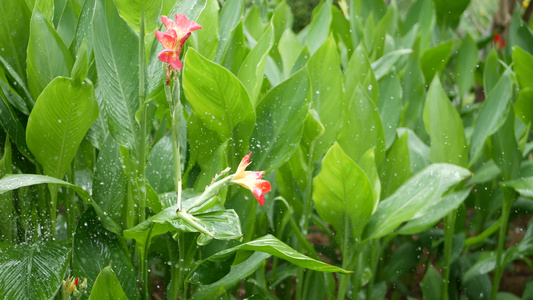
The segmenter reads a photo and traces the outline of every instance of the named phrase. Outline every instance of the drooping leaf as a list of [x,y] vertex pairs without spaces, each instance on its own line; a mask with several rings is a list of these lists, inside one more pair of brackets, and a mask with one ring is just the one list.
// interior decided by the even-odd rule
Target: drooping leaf
[[288,160],[298,145],[303,132],[303,124],[307,116],[310,98],[309,95],[309,82],[306,70],[301,70],[284,82],[272,89],[258,105],[257,110],[257,123],[250,142],[251,149],[254,151],[253,164],[253,169],[264,170],[268,173],[275,169]]
[[90,195],[79,186],[48,176],[29,174],[17,174],[6,176],[0,180],[0,194],[23,187],[39,184],[56,184],[69,187],[75,191],[82,200],[93,207],[100,218],[105,228],[117,234],[121,233],[120,227],[92,200]]
[[466,167],[468,163],[468,154],[462,120],[445,93],[439,79],[436,75],[430,86],[426,99],[423,118],[426,130],[431,138],[431,156],[432,162],[437,163],[444,162]]
[[379,80],[389,73],[392,68],[400,59],[406,55],[410,54],[414,51],[411,49],[401,49],[395,50],[387,53],[371,64],[373,70],[375,75],[376,79]]
[[375,205],[371,185],[364,171],[360,168],[344,153],[339,144],[335,143],[326,154],[322,162],[322,168],[320,172],[313,180],[313,198],[317,211],[323,220],[331,224],[339,232],[343,232],[343,234],[349,234],[346,230],[350,223],[354,237],[358,237],[372,214]]
[[36,159],[43,167],[45,174],[62,180],[72,161],[83,138],[91,125],[96,119],[98,115],[98,109],[91,81],[85,81],[76,86],[70,79],[60,77],[53,80],[39,96],[29,117],[26,132],[26,139],[28,147]]
[[511,188],[518,192],[521,195],[528,198],[533,199],[533,177],[524,177],[526,178],[522,178],[504,182],[501,183],[502,186],[507,188]]
[[369,221],[365,229],[364,237],[367,239],[375,239],[387,235],[393,231],[404,222],[417,218],[425,214],[434,206],[442,200],[442,195],[453,186],[465,178],[471,173],[468,170],[454,165],[446,164],[432,164],[411,178],[406,182],[392,195],[381,202]]
[[48,84],[57,76],[69,77],[73,64],[73,60],[67,48],[61,38],[54,29],[50,23],[41,12],[37,10],[33,12],[30,25],[30,36],[27,53],[27,64],[28,86],[30,93],[35,100]]
[[125,251],[118,237],[104,229],[100,222],[98,217],[93,209],[89,209],[83,214],[78,223],[74,237],[72,257],[71,274],[76,277],[83,278],[87,278],[87,292],[92,295],[98,295],[104,290],[98,289],[99,273],[104,269],[111,265],[118,276],[117,283],[124,291],[129,299],[140,299],[139,291],[137,287],[134,269],[129,258],[130,254]]
[[54,297],[67,271],[70,254],[70,249],[65,243],[49,242],[44,243],[13,245],[4,243],[0,244],[0,282],[0,298],[5,299],[50,299]]
[[138,49],[139,40],[136,33],[119,15],[112,0],[96,0],[93,24],[93,44],[98,77],[97,95],[102,95],[110,132],[120,145],[133,149],[136,145],[136,137],[139,129],[135,118],[135,114],[139,108],[138,93],[139,84]]

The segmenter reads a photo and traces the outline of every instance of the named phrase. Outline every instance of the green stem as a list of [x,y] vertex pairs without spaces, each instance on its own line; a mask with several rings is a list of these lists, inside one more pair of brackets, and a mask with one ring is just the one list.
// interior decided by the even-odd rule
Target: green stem
[[457,211],[458,210],[454,210],[448,214],[445,221],[445,228],[444,254],[443,279],[442,300],[448,300],[448,294],[449,280],[451,265],[451,259],[453,242],[454,232],[454,228]]
[[505,190],[503,191],[504,195],[502,209],[501,222],[498,243],[496,263],[496,267],[494,275],[491,296],[492,300],[496,299],[501,278],[503,274],[503,268],[505,267],[502,263],[502,258],[504,249],[508,223],[511,209],[513,203],[516,195],[514,191]]
[[181,291],[181,297],[180,299],[184,300],[187,298],[186,291],[184,287],[184,285],[185,279],[184,281],[185,273],[185,249],[184,232],[180,232],[178,237],[179,257],[178,259],[179,269],[178,286]]
[[[349,257],[351,242],[350,244],[351,237],[351,233],[350,222],[349,218],[345,215],[344,226],[343,238],[342,245],[342,268],[346,270],[350,265],[353,259],[357,259],[358,255],[357,250],[354,256]],[[346,294],[350,280],[351,275],[347,275],[345,276],[341,275],[337,297],[338,300],[344,299],[346,298]],[[354,248],[359,248],[357,242]],[[355,281],[358,281],[357,276]]]
[[137,180],[140,180],[140,194],[139,217],[139,222],[143,222],[146,218],[145,214],[146,208],[146,182],[145,178],[146,158],[146,144],[147,130],[146,125],[147,121],[145,97],[144,83],[145,69],[144,37],[145,36],[144,19],[144,14],[141,0],[141,14],[139,40],[139,108],[141,109],[140,132],[139,150],[138,154],[139,166],[139,172]]
[[[67,191],[66,199],[67,203],[66,205],[68,209],[66,211],[67,223],[67,227],[68,237],[72,237],[75,231],[76,223],[77,206],[76,205],[76,196],[73,190],[69,188]],[[68,173],[68,182],[75,184],[75,175],[74,160]]]

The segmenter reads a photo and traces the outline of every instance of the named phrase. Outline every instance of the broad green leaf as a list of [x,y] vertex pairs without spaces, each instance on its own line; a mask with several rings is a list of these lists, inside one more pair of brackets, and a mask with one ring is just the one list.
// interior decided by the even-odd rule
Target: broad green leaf
[[307,116],[310,99],[309,94],[309,80],[306,70],[302,70],[277,86],[268,93],[258,105],[257,110],[257,122],[250,141],[250,146],[254,153],[252,169],[261,170],[265,170],[267,174],[277,168],[287,160],[297,148],[302,134],[304,122]]
[[324,133],[315,140],[313,145],[314,149],[312,156],[313,162],[323,155],[331,146],[334,142],[338,134],[342,124],[343,104],[342,72],[340,68],[340,59],[335,45],[335,41],[331,35],[308,61],[307,65],[310,81],[311,98],[312,102],[311,106],[318,114],[318,119],[325,129]]
[[237,76],[239,71],[248,51],[245,47],[234,45],[245,45],[245,39],[243,25],[241,21],[234,30],[230,40],[228,44],[231,45],[227,50],[221,61],[221,65],[232,72],[233,74]]
[[[385,48],[385,44],[386,36],[388,35],[392,36],[396,34],[397,24],[397,10],[396,6],[393,1],[388,7],[385,14],[379,21],[376,25],[375,29],[372,34],[373,38],[373,43],[371,49],[373,58],[382,58]],[[380,77],[376,75],[377,79]]]
[[[143,22],[145,29],[145,34],[152,33],[157,27],[161,12],[162,4],[162,0],[115,0],[116,6],[120,15],[135,31],[140,32],[141,22]],[[168,19],[174,20],[174,15],[170,15]]]
[[81,217],[78,223],[74,237],[72,255],[71,274],[76,277],[83,278],[87,278],[87,294],[98,293],[96,286],[99,274],[101,270],[112,264],[113,267],[118,276],[119,287],[121,283],[129,299],[140,299],[139,293],[136,282],[135,272],[129,258],[130,253],[126,252],[117,236],[106,231],[100,222],[98,217],[93,209],[88,209]]
[[377,109],[374,103],[369,97],[367,93],[358,86],[344,110],[345,118],[342,129],[339,134],[338,139],[339,144],[350,158],[357,162],[365,152],[370,148],[375,147],[375,159],[377,166],[382,162],[385,155],[385,140],[382,123]]
[[496,50],[492,49],[488,55],[485,61],[485,66],[484,70],[483,83],[486,96],[492,91],[492,89],[500,79],[500,71],[501,67],[498,58]]
[[231,256],[238,251],[248,251],[263,252],[285,260],[297,266],[315,271],[324,272],[334,272],[346,274],[353,273],[351,272],[308,257],[296,251],[272,235],[267,235],[256,239],[225,250],[223,250],[207,258],[205,261],[221,261]]
[[381,202],[366,226],[364,235],[365,239],[375,239],[386,235],[392,232],[404,222],[423,216],[433,207],[442,200],[442,195],[452,187],[470,175],[469,171],[463,168],[453,165],[447,164],[432,164],[411,178],[406,182],[392,195]]
[[383,189],[382,190],[382,197],[387,198],[388,197],[407,180],[411,177],[411,169],[408,142],[408,134],[406,132],[396,140],[388,152],[385,160],[384,160],[380,170]]
[[354,18],[360,18],[364,20],[372,14],[377,18],[377,20],[381,19],[386,12],[387,6],[383,0],[368,1],[362,0],[353,0],[351,4],[354,7],[350,8]]
[[[238,148],[245,148],[242,144],[247,141],[253,130],[253,125],[255,121],[255,112],[247,92],[240,81],[232,74],[221,66],[206,59],[193,49],[189,49],[185,59],[187,62],[184,67],[183,82],[184,91],[192,109],[208,128],[216,132],[222,140],[233,139],[230,143]],[[236,151],[232,152],[239,155]]]
[[487,138],[498,130],[504,124],[509,108],[509,104],[511,96],[511,84],[510,69],[503,74],[503,75],[488,95],[479,112],[474,128],[470,143],[470,165],[473,165],[477,160],[481,154]]
[[374,205],[372,212],[374,212],[381,198],[382,187],[377,166],[375,161],[374,148],[370,148],[360,159],[357,164],[365,173],[369,181],[370,185],[372,189]]
[[100,273],[97,278],[92,292],[89,297],[89,300],[93,299],[96,300],[121,300],[132,299],[127,297],[122,288],[118,279],[116,275],[111,268],[111,266],[106,266]]
[[422,169],[426,167],[431,164],[430,151],[430,147],[420,140],[420,139],[412,130],[404,128],[399,128],[397,131],[399,136],[403,135],[406,131],[408,134],[408,142],[409,152],[411,167],[412,174],[415,174]]
[[63,178],[71,163],[83,138],[91,125],[98,116],[98,107],[94,94],[94,90],[90,81],[84,81],[76,87],[71,79],[59,77],[52,81],[40,95],[29,117],[26,132],[26,139],[28,147],[37,160],[43,167],[45,174],[59,179]]
[[431,138],[431,160],[435,163],[448,163],[455,164],[459,166],[467,166],[468,162],[468,154],[462,121],[458,113],[445,93],[439,79],[436,75],[431,84],[427,94],[423,117],[426,130]]
[[345,48],[346,54],[346,60],[343,59],[343,62],[347,61],[353,52],[354,48],[354,43],[352,39],[352,35],[350,32],[350,22],[342,12],[335,6],[331,6],[332,12],[331,32],[335,37],[338,45],[343,44],[343,46],[339,46],[340,49]]
[[22,79],[2,56],[0,56],[0,68],[4,68],[0,72],[0,89],[3,89],[5,91],[13,91],[13,97],[21,96],[25,104],[25,105],[14,103],[20,101],[13,101],[8,94],[6,99],[27,116],[34,104],[34,101],[25,83]]
[[62,11],[57,27],[57,32],[62,39],[65,45],[69,48],[75,36],[77,23],[78,23],[78,16],[75,10],[74,6],[73,1],[67,1]]
[[492,153],[495,164],[502,170],[502,176],[505,181],[510,180],[517,179],[519,173],[521,160],[521,155],[515,135],[514,123],[515,117],[514,113],[509,110],[506,117],[506,121],[504,123],[498,130],[498,131],[491,136]]
[[94,52],[98,77],[97,95],[101,94],[105,109],[110,132],[119,144],[130,149],[136,148],[136,138],[139,127],[135,119],[135,114],[139,108],[138,93],[139,84],[138,49],[139,39],[137,34],[119,15],[112,0],[96,0],[93,24],[93,34]]
[[219,30],[220,34],[217,53],[214,61],[218,63],[222,62],[228,51],[231,46],[230,42],[233,36],[236,29],[240,23],[243,11],[243,4],[241,0],[228,0],[224,5],[221,10],[219,15],[220,25]]
[[315,205],[317,211],[323,220],[331,224],[337,231],[346,234],[350,233],[346,231],[350,225],[354,237],[358,238],[363,230],[365,225],[370,218],[375,205],[371,185],[364,171],[347,156],[342,150],[339,144],[335,143],[326,154],[322,162],[322,167],[320,172],[313,180],[313,198]]
[[400,49],[398,50],[392,51],[382,56],[371,64],[373,70],[376,78],[378,80],[382,79],[392,68],[398,61],[398,60],[406,55],[410,54],[414,51],[411,49]]
[[22,76],[26,73],[26,52],[28,43],[29,35],[27,34],[30,30],[30,23],[31,11],[27,6],[24,1],[0,1],[0,37],[1,35],[0,43],[1,55],[13,68],[16,73]]
[[411,273],[413,268],[419,263],[419,259],[421,254],[420,248],[414,242],[410,241],[406,241],[398,245],[394,252],[391,254],[387,264],[386,264],[383,272],[385,276],[382,278],[388,281],[399,279],[403,275],[407,273]]
[[112,232],[118,234],[122,233],[120,227],[94,202],[89,194],[79,186],[48,176],[29,174],[17,174],[15,175],[10,175],[6,176],[0,180],[0,194],[23,187],[39,184],[56,184],[68,187],[74,190],[82,200],[93,207],[100,218],[105,228]]
[[[17,227],[15,211],[15,200],[11,192],[8,192],[0,195],[0,233],[1,231],[0,242],[15,243],[17,239]],[[12,173],[13,172],[11,143],[9,137],[6,137],[5,145],[0,153],[2,156],[0,160],[0,178]]]
[[504,182],[501,183],[502,186],[506,188],[511,188],[518,192],[520,195],[533,199],[533,177],[524,177],[526,178],[522,178]]
[[443,279],[437,270],[431,265],[428,268],[424,277],[420,284],[423,293],[424,299],[439,299],[442,295],[442,283]]
[[399,234],[403,234],[407,235],[416,234],[425,230],[433,226],[437,223],[449,213],[453,211],[459,207],[470,193],[470,189],[461,191],[446,195],[442,200],[433,207],[429,209],[427,213],[417,218],[413,219],[398,230]]
[[406,67],[406,70],[402,78],[402,86],[404,110],[402,118],[402,126],[413,128],[415,128],[418,122],[420,121],[423,110],[424,102],[426,91],[426,83],[418,57],[413,54],[410,58]]
[[513,56],[512,54],[514,65],[514,69],[516,76],[521,88],[533,88],[533,84],[530,79],[533,78],[533,70],[527,66],[533,65],[533,56],[525,51],[519,47],[514,46],[513,49]]
[[74,81],[73,85],[78,85],[85,80],[87,75],[89,66],[88,65],[87,43],[85,39],[80,46],[76,57],[77,57],[71,72],[71,77]]
[[434,76],[444,69],[447,63],[451,53],[454,41],[450,40],[442,43],[434,47],[426,50],[422,55],[420,59],[420,63],[424,76],[426,82],[430,82]]
[[3,243],[0,244],[0,280],[0,298],[5,299],[53,299],[63,279],[66,274],[70,256],[70,248],[66,247],[66,243],[47,242],[36,244],[25,244],[15,245]]
[[433,1],[418,0],[410,6],[406,16],[403,23],[402,32],[405,33],[409,32],[415,25],[419,24],[421,29],[422,27],[426,31],[431,32],[434,18]]
[[520,90],[518,97],[514,105],[514,111],[520,120],[525,124],[529,124],[533,125],[533,88],[526,88]]
[[476,65],[478,64],[478,50],[474,40],[468,33],[460,47],[458,51],[454,69],[455,81],[459,89],[460,95],[463,96],[472,88],[474,77],[474,73],[476,69]]
[[181,0],[179,1],[172,1],[175,3],[174,5],[168,14],[168,16],[173,16],[176,14],[185,14],[189,20],[196,21],[206,6],[208,0]]
[[[219,6],[217,0],[207,0],[205,8],[199,16],[196,22],[202,26],[202,30],[195,31],[194,35],[191,35],[188,41],[189,47],[192,45],[197,45],[193,47],[203,56],[210,60],[214,60],[217,51],[219,40]],[[180,1],[179,3],[184,1]]]
[[94,12],[95,4],[96,0],[85,0],[82,8],[80,13],[76,29],[75,37],[73,43],[74,49],[76,53],[81,45],[81,44],[84,39],[87,41],[87,45],[89,61],[92,61],[93,55],[93,44],[92,23]]
[[236,265],[232,265],[230,271],[221,279],[211,284],[201,286],[196,290],[191,299],[214,299],[228,291],[236,285],[243,279],[251,275],[255,270],[259,268],[270,255],[262,252],[255,252],[250,257]]
[[32,15],[30,29],[30,36],[27,53],[27,66],[28,84],[29,90],[33,98],[37,98],[47,85],[57,76],[69,76],[73,65],[73,60],[67,48],[60,37],[46,18],[36,9]]
[[308,48],[311,55],[312,55],[318,50],[328,37],[330,32],[330,26],[332,21],[331,6],[331,0],[325,0],[324,2],[315,8],[311,22],[309,26],[309,31],[307,35],[306,44]]
[[[402,112],[402,90],[400,81],[396,74],[392,74],[383,78],[379,83],[379,112],[382,121],[385,138],[386,149],[390,148],[396,138],[396,130],[399,125]],[[384,57],[388,55],[387,53]]]
[[95,202],[118,224],[123,224],[123,215],[127,183],[127,178],[122,167],[122,162],[120,158],[120,148],[116,141],[108,134],[99,152],[93,177],[92,194]]
[[256,44],[259,40],[265,31],[266,27],[269,26],[269,22],[263,16],[262,12],[262,8],[260,8],[257,4],[250,7],[245,14],[243,22],[244,27],[244,31],[251,48],[255,47]]
[[189,146],[191,150],[190,155],[190,159],[198,164],[202,168],[206,167],[211,161],[216,149],[224,143],[219,137],[217,133],[207,127],[197,114],[194,113],[189,116],[187,124],[187,133]]
[[250,52],[242,63],[241,67],[238,73],[238,77],[243,84],[247,91],[253,104],[258,102],[257,96],[258,97],[263,81],[265,65],[270,50],[273,44],[273,30],[271,25],[266,30],[257,44]]
[[286,29],[283,33],[279,41],[277,46],[279,53],[281,57],[283,69],[283,78],[288,78],[292,73],[293,67],[303,47],[298,40],[297,37],[291,29]]
[[18,150],[26,157],[32,160],[32,156],[30,152],[26,143],[25,134],[25,130],[20,120],[15,111],[7,101],[4,96],[4,94],[0,88],[0,124],[3,129],[7,134],[8,138],[9,136],[17,146]]
[[359,84],[363,88],[368,90],[371,96],[371,99],[377,107],[379,100],[379,94],[378,84],[367,56],[366,51],[362,45],[358,45],[349,61],[347,69],[344,76],[344,89],[345,91],[344,96],[345,102],[349,101],[352,98],[357,87]]
[[146,170],[146,176],[150,184],[158,194],[173,191],[175,190],[174,177],[174,163],[168,163],[173,161],[172,139],[171,139],[170,135],[165,135],[150,151],[148,164]]
[[447,27],[450,27],[453,31],[458,25],[460,20],[463,13],[468,6],[471,0],[458,0],[454,1],[438,0],[433,0],[435,6],[435,10],[437,18],[437,23],[445,28],[442,30],[447,30]]

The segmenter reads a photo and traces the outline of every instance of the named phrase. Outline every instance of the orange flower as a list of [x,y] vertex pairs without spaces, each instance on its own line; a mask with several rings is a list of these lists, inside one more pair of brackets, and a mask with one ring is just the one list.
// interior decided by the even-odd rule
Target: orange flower
[[244,156],[240,164],[239,165],[232,181],[234,183],[236,183],[252,191],[257,200],[260,205],[264,205],[265,201],[264,194],[270,192],[271,186],[269,182],[265,180],[261,179],[262,175],[266,172],[262,171],[245,171],[246,167],[250,164],[250,157],[252,153],[251,151],[248,155]]
[[163,62],[169,63],[172,68],[178,70],[182,70],[182,63],[179,59],[180,54],[184,44],[191,34],[191,32],[202,28],[200,25],[193,21],[189,21],[184,14],[175,15],[176,23],[165,16],[162,16],[161,18],[165,27],[169,30],[165,33],[156,30],[155,33],[156,37],[164,47],[164,50],[159,54],[158,58]]

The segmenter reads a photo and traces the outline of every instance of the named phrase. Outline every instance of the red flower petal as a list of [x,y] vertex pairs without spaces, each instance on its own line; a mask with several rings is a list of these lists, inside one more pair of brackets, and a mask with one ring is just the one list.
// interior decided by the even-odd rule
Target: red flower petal
[[265,199],[261,188],[256,186],[257,187],[252,188],[251,190],[253,194],[256,198],[258,202],[261,206],[265,204]]
[[171,28],[175,27],[175,23],[171,20],[167,18],[167,17],[163,15],[164,16],[161,16],[162,21],[164,25],[167,29],[171,29]]

